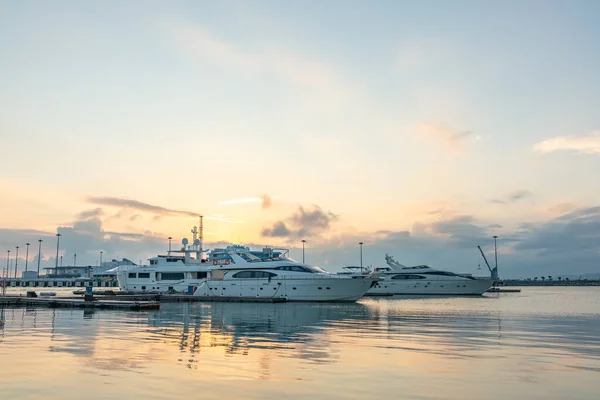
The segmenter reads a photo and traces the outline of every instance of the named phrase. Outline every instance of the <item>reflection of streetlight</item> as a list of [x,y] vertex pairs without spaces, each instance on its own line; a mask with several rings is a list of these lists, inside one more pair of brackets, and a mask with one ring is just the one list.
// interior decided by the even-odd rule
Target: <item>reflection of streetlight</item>
[[38,240],[39,244],[38,260],[37,267],[37,277],[39,278],[40,269],[41,253],[41,247],[43,240],[41,239]]
[[29,271],[28,270],[28,251],[30,244],[31,243],[26,243],[26,261],[25,272]]
[[19,246],[16,246],[16,250],[15,267],[15,271],[14,276],[16,280],[17,277],[17,270],[18,260],[18,256]]
[[306,240],[303,239],[302,242],[302,263],[305,263],[305,246]]
[[59,243],[61,234],[59,233],[56,234],[57,238],[57,246],[55,262],[55,275],[58,275],[58,261]]
[[363,242],[359,242],[360,248],[360,266],[362,270],[363,264],[363,255],[362,250]]

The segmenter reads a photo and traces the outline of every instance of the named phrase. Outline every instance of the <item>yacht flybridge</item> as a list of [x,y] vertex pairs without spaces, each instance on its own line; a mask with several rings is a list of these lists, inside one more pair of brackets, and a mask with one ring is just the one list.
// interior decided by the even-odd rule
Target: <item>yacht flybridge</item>
[[474,277],[469,274],[457,274],[452,272],[437,270],[426,265],[419,265],[409,267],[401,264],[386,254],[385,259],[388,267],[375,267],[374,272],[380,275],[381,279],[369,290],[368,295],[481,295],[493,285],[494,279],[490,277]]
[[352,275],[342,275],[328,272],[318,267],[296,262],[289,257],[289,249],[266,247],[259,251],[253,250],[246,246],[236,245],[213,249],[209,252],[202,249],[201,235],[197,238],[197,230],[194,226],[194,240],[192,245],[188,245],[188,241],[183,238],[181,250],[169,251],[167,255],[160,255],[150,259],[149,266],[139,266],[119,271],[118,278],[120,289],[126,291],[151,293],[186,292],[200,297],[237,299],[278,298],[290,301],[355,301],[362,297],[379,279],[372,274]]

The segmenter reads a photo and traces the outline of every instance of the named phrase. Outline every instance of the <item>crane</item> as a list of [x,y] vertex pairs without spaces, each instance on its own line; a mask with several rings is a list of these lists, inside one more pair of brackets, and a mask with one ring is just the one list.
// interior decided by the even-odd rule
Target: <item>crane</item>
[[486,264],[491,274],[491,277],[494,279],[498,279],[498,271],[497,266],[492,269],[490,266],[484,253],[480,246],[478,245],[477,247],[481,253]]

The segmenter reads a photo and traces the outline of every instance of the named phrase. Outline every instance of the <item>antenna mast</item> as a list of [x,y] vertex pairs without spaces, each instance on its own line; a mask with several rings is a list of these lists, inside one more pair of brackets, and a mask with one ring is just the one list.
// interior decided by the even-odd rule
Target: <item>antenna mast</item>
[[202,252],[203,244],[203,216],[201,215],[199,216],[200,222],[200,227],[199,238],[199,242],[200,252]]

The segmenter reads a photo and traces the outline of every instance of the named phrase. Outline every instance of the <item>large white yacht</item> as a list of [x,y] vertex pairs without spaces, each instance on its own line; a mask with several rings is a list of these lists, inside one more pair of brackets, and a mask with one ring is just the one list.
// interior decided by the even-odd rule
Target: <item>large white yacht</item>
[[208,277],[195,290],[194,295],[206,297],[250,298],[279,298],[291,301],[355,301],[362,297],[379,278],[374,275],[369,274],[359,275],[344,275],[328,272],[318,267],[296,262],[288,257],[288,249],[266,247],[261,251],[252,251],[246,246],[233,245],[222,249],[211,250]]
[[408,267],[394,260],[392,256],[386,254],[385,259],[388,266],[375,268],[374,272],[380,276],[381,280],[375,283],[366,295],[481,295],[493,285],[494,279],[490,277],[474,277],[469,274],[457,274],[452,272],[437,270],[426,265],[420,265]]
[[149,265],[120,267],[117,273],[117,277],[120,290],[128,292],[141,293],[151,293],[184,292],[193,293],[193,289],[206,279],[210,265],[205,256],[206,251],[202,249],[202,232],[198,238],[198,230],[196,225],[193,230],[193,242],[191,246],[185,237],[182,241],[183,247],[179,250],[169,250],[166,255],[160,255],[149,259]]
[[197,227],[193,229],[194,237],[192,245],[188,245],[187,238],[182,240],[183,247],[179,250],[169,250],[168,255],[162,255],[149,259],[149,265],[121,268],[117,274],[120,290],[137,293],[153,293],[182,292],[208,298],[249,299],[259,299],[274,298],[290,301],[355,301],[362,297],[378,279],[375,275],[341,275],[328,272],[318,267],[296,262],[288,257],[288,249],[266,247],[259,251],[253,251],[247,246],[235,245],[214,249],[207,253],[202,247],[201,235],[197,238]]

